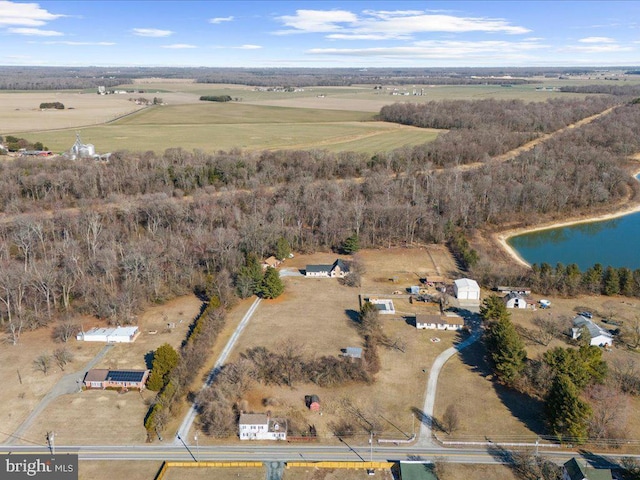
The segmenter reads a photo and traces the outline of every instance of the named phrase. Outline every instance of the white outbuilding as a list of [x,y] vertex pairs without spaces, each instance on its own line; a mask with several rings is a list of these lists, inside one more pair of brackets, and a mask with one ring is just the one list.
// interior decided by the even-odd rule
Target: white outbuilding
[[480,288],[477,282],[474,280],[466,278],[461,279],[454,280],[454,293],[456,298],[460,300],[480,300]]
[[112,343],[129,343],[134,342],[140,332],[138,326],[132,326],[130,327],[100,328],[95,328],[85,332],[84,331],[77,334],[77,340],[82,341]]

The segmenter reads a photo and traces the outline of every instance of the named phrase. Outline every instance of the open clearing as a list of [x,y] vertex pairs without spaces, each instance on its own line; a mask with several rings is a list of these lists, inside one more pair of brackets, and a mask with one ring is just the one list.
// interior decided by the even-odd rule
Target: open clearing
[[[106,444],[143,443],[147,435],[142,422],[148,408],[146,403],[155,393],[147,391],[140,393],[133,391],[123,394],[109,390],[87,390],[76,394],[60,396],[53,401],[27,431],[22,441],[43,444],[46,432],[53,429],[60,444]],[[52,351],[61,345],[53,343],[47,330],[42,330],[25,335],[21,344],[15,347],[3,346],[0,350],[0,360],[6,355],[7,361],[0,361],[0,378],[9,387],[2,390],[0,397],[4,404],[14,408],[4,408],[0,422],[4,436],[0,440],[6,439],[62,375],[59,369],[45,376],[40,372],[33,371],[31,367],[33,359],[43,351]],[[142,333],[133,344],[116,344],[95,368],[126,369],[146,368],[145,355],[165,342],[177,348],[185,337],[189,324],[199,311],[201,303],[194,295],[177,298],[163,305],[151,307],[140,316],[138,323]],[[77,358],[63,373],[79,371],[105,344],[95,342],[78,342],[73,338],[67,345]],[[94,319],[83,319],[84,330],[102,324]],[[16,365],[25,365],[20,368],[23,385],[18,384]],[[166,330],[168,322],[176,323],[176,327],[170,331]],[[110,429],[96,428],[96,426],[109,424]],[[115,423],[112,418],[122,418]]]
[[[172,125],[121,125],[116,122],[107,125],[82,128],[81,132],[83,141],[94,144],[98,153],[122,150],[163,152],[168,148],[181,147],[189,151],[198,150],[209,152],[239,148],[245,150],[316,149],[349,150],[374,153],[404,146],[428,143],[437,137],[437,131],[382,122],[346,122],[270,124],[266,123],[224,124]],[[75,131],[53,131],[31,132],[26,138],[43,142],[53,151],[60,152],[68,150],[75,140]],[[144,116],[144,112],[137,115],[139,122]]]

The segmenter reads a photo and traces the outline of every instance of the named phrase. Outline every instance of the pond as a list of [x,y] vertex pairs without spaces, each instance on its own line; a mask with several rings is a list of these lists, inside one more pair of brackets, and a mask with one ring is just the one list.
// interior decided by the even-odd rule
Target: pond
[[515,236],[508,239],[508,244],[526,261],[530,264],[540,264],[545,262],[553,266],[560,262],[566,265],[576,263],[582,272],[598,262],[604,266],[623,267],[634,269],[640,268],[640,211],[614,219],[574,225],[538,231]]

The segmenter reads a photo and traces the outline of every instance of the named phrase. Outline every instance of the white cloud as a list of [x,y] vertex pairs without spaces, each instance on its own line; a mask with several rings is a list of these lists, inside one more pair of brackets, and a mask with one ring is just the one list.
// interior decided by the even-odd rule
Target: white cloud
[[90,42],[68,41],[46,41],[48,42],[41,42],[48,45],[57,45],[80,46],[112,46],[117,44],[114,42]]
[[168,30],[155,29],[145,28],[135,28],[131,31],[133,31],[134,35],[145,37],[167,37],[173,34],[175,32]]
[[296,33],[329,33],[333,39],[407,39],[413,34],[429,32],[445,32],[450,33],[479,32],[513,34],[524,34],[530,32],[528,28],[512,25],[504,19],[479,17],[465,17],[446,14],[437,14],[411,10],[407,11],[381,11],[365,10],[360,15],[344,10],[297,10],[295,15],[282,16],[278,18],[287,28],[273,33],[281,35]]
[[429,41],[415,42],[411,46],[397,47],[366,48],[352,49],[328,48],[319,48],[308,50],[307,53],[315,55],[349,56],[370,57],[400,58],[413,59],[417,58],[426,59],[453,59],[494,56],[499,55],[503,58],[519,56],[535,50],[545,49],[549,46],[536,42],[526,41],[518,42],[496,41],[480,41],[476,42],[466,41]]
[[617,42],[613,39],[609,37],[588,37],[584,38],[577,40],[582,43],[615,43]]
[[263,47],[259,45],[246,44],[233,48],[247,50],[251,50],[262,49]]
[[162,48],[171,49],[191,49],[198,48],[194,45],[188,44],[173,44],[169,45],[163,45]]
[[10,33],[22,35],[35,36],[63,36],[64,34],[60,32],[51,30],[43,30],[36,28],[9,28],[8,31]]
[[18,25],[30,27],[36,27],[45,25],[48,22],[65,16],[60,14],[53,14],[42,8],[36,3],[17,3],[9,1],[0,0],[0,25]]
[[591,53],[604,53],[623,52],[627,52],[634,51],[635,48],[628,46],[624,46],[616,44],[595,44],[591,45],[568,45],[561,50],[572,52]]
[[357,15],[351,12],[343,10],[332,10],[328,11],[312,10],[297,10],[295,15],[278,17],[286,27],[291,27],[291,30],[275,32],[279,34],[296,33],[327,32],[334,32],[342,30],[339,24],[345,23],[350,24],[355,24],[358,20]]
[[221,17],[211,18],[209,21],[209,23],[214,24],[219,24],[225,22],[229,22],[234,20],[234,18],[233,16],[230,16],[226,17]]

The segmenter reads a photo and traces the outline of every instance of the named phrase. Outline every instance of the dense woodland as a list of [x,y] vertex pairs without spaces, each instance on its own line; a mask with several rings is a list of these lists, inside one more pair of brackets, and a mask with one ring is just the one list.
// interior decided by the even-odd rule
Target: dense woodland
[[[356,234],[362,248],[447,241],[454,233],[525,223],[604,208],[637,193],[637,185],[624,168],[627,156],[640,150],[640,104],[623,104],[607,115],[579,129],[567,130],[509,162],[493,164],[489,159],[477,169],[435,168],[426,153],[433,148],[430,144],[377,155],[301,151],[246,153],[235,151],[210,155],[173,148],[163,154],[118,152],[108,162],[20,159],[0,165],[0,205],[6,216],[0,223],[0,313],[15,343],[21,331],[81,312],[117,323],[129,323],[147,302],[159,302],[201,286],[209,275],[232,290],[248,253],[263,257],[273,253],[282,237],[297,251],[337,248],[349,236]],[[481,260],[476,268],[481,280],[497,275]]]
[[372,68],[365,69],[347,68],[219,68],[197,67],[51,67],[17,66],[0,66],[0,90],[43,90],[95,88],[100,85],[111,87],[128,83],[137,78],[159,78],[178,79],[191,78],[200,83],[222,83],[261,86],[347,86],[355,84],[396,84],[471,85],[490,84],[511,85],[537,82],[530,77],[541,76],[556,78],[571,75],[599,74],[600,70],[593,68],[524,68],[520,67],[498,68]]

